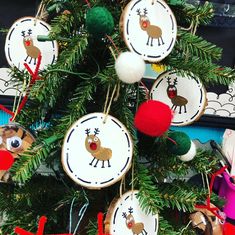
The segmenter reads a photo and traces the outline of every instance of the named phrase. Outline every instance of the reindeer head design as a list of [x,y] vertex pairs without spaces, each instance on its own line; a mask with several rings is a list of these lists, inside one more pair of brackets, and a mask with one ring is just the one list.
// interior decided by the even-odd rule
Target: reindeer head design
[[95,134],[90,134],[90,128],[89,128],[85,130],[85,132],[87,136],[85,140],[85,145],[88,152],[93,153],[99,150],[101,146],[101,142],[99,138],[96,136],[99,134],[100,130],[97,128],[95,128],[94,133]]
[[177,78],[174,79],[173,84],[171,82],[170,76],[169,78],[168,76],[167,81],[168,85],[167,90],[168,97],[171,99],[177,96],[177,86],[176,88],[177,82]]
[[129,208],[128,209],[129,213],[128,215],[124,212],[122,215],[124,219],[125,217],[126,221],[126,226],[129,228],[127,229],[132,229],[132,228],[135,224],[135,220],[132,214],[133,212],[133,208],[131,207]]
[[23,42],[25,47],[32,47],[33,45],[33,40],[31,36],[32,32],[31,28],[30,30],[29,28],[27,33],[26,35],[26,31],[22,31],[21,34],[23,38]]
[[149,26],[150,25],[150,21],[148,17],[147,16],[148,13],[146,8],[143,9],[143,14],[142,14],[140,9],[137,9],[137,15],[139,15],[139,23],[142,30],[146,30]]

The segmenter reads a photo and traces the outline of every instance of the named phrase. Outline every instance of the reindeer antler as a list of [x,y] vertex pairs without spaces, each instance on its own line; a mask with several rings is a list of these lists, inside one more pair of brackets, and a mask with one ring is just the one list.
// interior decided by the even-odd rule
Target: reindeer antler
[[99,134],[100,131],[99,128],[95,128],[94,133],[95,137],[98,133]]
[[132,214],[133,212],[133,208],[131,207],[129,208],[128,209],[129,213]]
[[123,212],[122,214],[123,218],[127,218],[127,213]]
[[178,80],[177,82],[177,76],[174,80],[173,85],[177,85]]
[[87,128],[85,131],[86,135],[89,136],[90,132],[90,128]]
[[140,16],[141,14],[141,10],[139,9],[138,8],[136,12],[138,13],[136,14]]
[[147,9],[145,7],[144,9],[144,15],[145,17],[148,13]]
[[22,31],[21,34],[24,38],[25,36],[25,31]]
[[31,35],[32,33],[32,29],[28,29],[28,35]]

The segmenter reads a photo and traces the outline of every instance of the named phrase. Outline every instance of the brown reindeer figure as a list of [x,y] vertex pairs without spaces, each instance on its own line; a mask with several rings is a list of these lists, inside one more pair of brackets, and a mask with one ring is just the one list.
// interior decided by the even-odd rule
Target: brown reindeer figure
[[27,34],[26,36],[25,31],[23,31],[21,32],[23,37],[23,43],[26,50],[27,56],[24,61],[27,62],[28,58],[30,57],[29,63],[31,64],[33,58],[34,60],[34,65],[36,65],[36,61],[38,57],[41,53],[40,49],[38,47],[34,46],[33,40],[31,36],[30,35],[32,34],[32,30],[30,29],[29,29]]
[[92,165],[95,159],[97,160],[94,166],[96,168],[98,163],[101,159],[102,163],[102,168],[104,168],[104,161],[108,161],[108,167],[111,167],[109,159],[110,160],[112,156],[112,150],[108,148],[105,148],[101,146],[101,142],[99,138],[97,136],[99,133],[100,132],[98,128],[95,128],[94,134],[90,134],[90,129],[86,129],[85,131],[87,135],[86,139],[85,140],[85,146],[88,152],[90,152],[93,157],[94,157],[92,161],[88,164]]
[[[147,16],[147,12],[148,14],[146,7],[144,10],[144,14],[141,14],[141,12],[139,8],[137,11],[137,15],[139,15],[139,23],[142,30],[147,32],[148,36],[148,39],[146,45],[149,45],[149,41],[151,37],[151,42],[150,46],[153,46],[153,39],[158,39],[158,46],[165,44],[162,38],[162,32],[161,28],[155,25],[151,25],[149,18]],[[161,39],[161,43],[160,41]]]
[[177,82],[177,78],[175,78],[173,83],[172,85],[169,76],[167,79],[168,86],[167,89],[167,94],[169,98],[170,98],[173,105],[172,105],[171,109],[175,111],[178,106],[179,108],[179,114],[181,114],[181,110],[183,106],[184,108],[184,113],[186,113],[187,112],[186,107],[187,102],[188,104],[188,100],[185,98],[181,96],[177,95],[177,86],[176,88]]
[[128,209],[129,213],[128,216],[125,212],[121,215],[126,219],[126,224],[127,228],[132,230],[133,235],[140,235],[138,234],[146,235],[148,234],[144,228],[144,224],[142,222],[138,223],[135,223],[135,220],[133,214],[132,216],[133,210],[133,208],[131,207],[129,208]]

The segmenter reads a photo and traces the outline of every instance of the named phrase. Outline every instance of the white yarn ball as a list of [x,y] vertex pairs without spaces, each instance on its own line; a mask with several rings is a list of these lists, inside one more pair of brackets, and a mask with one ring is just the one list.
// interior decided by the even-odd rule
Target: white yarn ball
[[191,161],[196,155],[196,148],[195,144],[191,141],[191,146],[189,150],[186,154],[179,156],[178,156],[181,161],[186,162]]
[[137,82],[139,82],[142,78],[144,74],[146,66],[144,61],[141,57],[136,54],[132,52],[122,52],[118,57],[115,63],[115,69],[119,79],[125,83],[131,84]]

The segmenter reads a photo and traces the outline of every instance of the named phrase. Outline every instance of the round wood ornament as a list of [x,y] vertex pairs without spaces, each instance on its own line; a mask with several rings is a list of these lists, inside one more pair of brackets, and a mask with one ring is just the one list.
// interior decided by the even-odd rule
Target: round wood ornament
[[126,44],[131,51],[136,53],[141,56],[145,60],[151,62],[156,62],[160,61],[169,55],[174,46],[176,40],[177,32],[177,24],[174,16],[171,10],[167,4],[162,0],[132,0],[126,7],[123,12],[120,21],[120,29],[123,35],[124,40]]
[[35,140],[32,134],[28,131],[18,124],[10,124],[6,125],[0,126],[0,181],[7,181],[9,177],[9,175],[8,171],[14,163],[15,159],[19,159],[21,154],[30,148],[32,144]]
[[58,54],[58,45],[56,41],[39,42],[37,39],[37,35],[48,35],[51,28],[47,23],[41,20],[37,19],[33,17],[25,17],[17,20],[11,27],[6,37],[5,46],[5,52],[6,58],[10,66],[14,67],[15,66],[22,71],[24,68],[25,70],[24,63],[29,64],[31,69],[34,71],[36,66],[38,56],[41,54],[42,58],[40,69],[41,70],[45,69],[45,67],[55,62],[57,58]]
[[131,137],[124,125],[117,119],[109,115],[105,118],[105,114],[101,113],[92,113],[82,117],[82,118],[75,122],[68,131],[64,139],[62,154],[62,164],[65,171],[72,180],[85,187],[92,189],[98,189],[109,186],[120,180],[125,173],[130,169],[133,150],[133,145]]
[[172,126],[181,126],[188,125],[197,120],[203,113],[205,109],[207,102],[206,96],[206,92],[202,84],[199,79],[193,76],[183,76],[179,75],[174,71],[166,71],[158,77],[153,86],[150,93],[152,99],[157,100],[163,102],[171,107],[172,111],[174,112],[174,116],[172,122]]
[[105,221],[105,234],[119,235],[121,234],[130,235],[134,234],[141,235],[156,235],[158,232],[158,214],[154,215],[150,214],[146,215],[144,211],[140,208],[139,202],[137,198],[138,190],[129,191],[121,196],[121,197],[112,201],[109,207],[107,215]]

